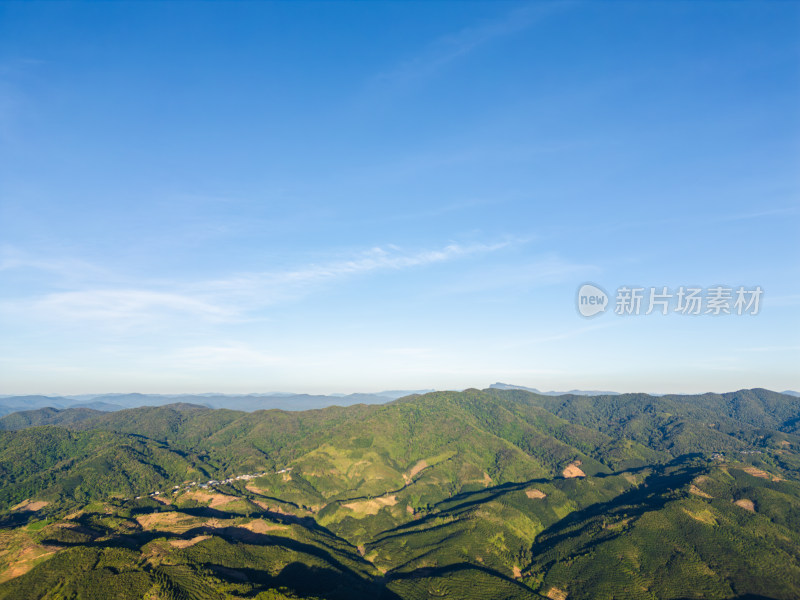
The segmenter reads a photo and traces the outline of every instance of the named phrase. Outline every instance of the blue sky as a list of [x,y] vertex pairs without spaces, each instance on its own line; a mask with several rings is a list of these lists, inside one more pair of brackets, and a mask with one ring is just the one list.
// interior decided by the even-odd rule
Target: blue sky
[[[498,380],[545,389],[604,389],[657,392],[727,391],[747,387],[800,389],[800,4],[787,2],[414,2],[138,3],[0,2],[0,393],[355,391],[482,387]],[[621,286],[763,287],[758,315],[615,315],[613,309],[587,320],[576,311],[576,290],[591,281],[613,294]]]

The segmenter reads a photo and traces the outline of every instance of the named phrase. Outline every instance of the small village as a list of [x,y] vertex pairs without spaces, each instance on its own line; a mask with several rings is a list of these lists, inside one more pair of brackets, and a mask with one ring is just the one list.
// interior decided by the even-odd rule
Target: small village
[[147,497],[153,498],[171,493],[173,495],[183,492],[189,491],[191,488],[208,489],[214,486],[230,484],[236,481],[245,481],[254,479],[272,474],[283,474],[291,471],[292,467],[289,467],[273,472],[266,471],[253,474],[244,474],[222,480],[209,480],[203,483],[195,481],[187,482],[183,485],[176,485],[171,490],[163,492],[161,491],[155,491],[150,493],[146,496],[138,496],[134,498],[137,500]]

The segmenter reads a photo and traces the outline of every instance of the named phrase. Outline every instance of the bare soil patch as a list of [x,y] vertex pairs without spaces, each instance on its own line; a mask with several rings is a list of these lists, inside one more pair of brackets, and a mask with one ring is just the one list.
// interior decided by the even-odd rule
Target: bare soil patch
[[755,512],[755,508],[754,504],[751,500],[747,499],[741,499],[734,502],[734,504],[743,508],[751,512]]
[[488,487],[492,484],[492,480],[490,476],[489,476],[487,472],[483,472],[483,481],[484,487]]
[[784,480],[782,478],[775,476],[771,475],[764,471],[755,467],[746,467],[742,470],[747,473],[753,476],[764,479],[771,480],[775,482]]
[[173,540],[169,542],[170,545],[177,548],[186,548],[212,537],[209,535],[200,535],[194,537],[190,539],[182,540]]
[[688,491],[692,494],[705,498],[712,498],[714,497],[710,495],[703,491],[695,485],[691,484]]
[[566,592],[555,587],[551,587],[546,596],[552,600],[567,600],[568,596]]
[[413,482],[413,477],[424,469],[428,467],[428,463],[424,460],[420,460],[406,473],[403,474],[403,479],[407,485]]
[[513,577],[517,579],[519,579],[522,577],[522,573],[519,567],[514,565],[512,569],[513,573]]
[[526,496],[530,499],[541,499],[546,497],[546,494],[539,489],[533,488],[534,489],[529,489],[525,491]]
[[397,497],[393,495],[366,500],[362,500],[341,505],[350,509],[357,513],[365,515],[374,515],[378,513],[380,509],[386,506],[392,506],[397,504]]
[[562,473],[563,477],[567,478],[584,477],[587,475],[579,468],[581,461],[574,461],[565,468]]
[[286,526],[269,522],[261,519],[256,519],[240,526],[255,533],[265,533],[286,528]]
[[208,503],[209,507],[214,508],[228,504],[240,499],[238,497],[219,493],[199,491],[193,491],[184,495],[184,498],[195,500],[202,503]]
[[38,560],[44,557],[55,554],[61,547],[32,544],[23,548],[9,564],[5,571],[0,572],[0,583],[4,582],[19,576],[23,575],[29,571],[37,564]]
[[141,525],[143,529],[154,529],[169,528],[173,527],[183,520],[190,518],[180,512],[172,511],[171,512],[143,514],[135,517],[136,521]]
[[34,512],[39,510],[43,508],[50,503],[46,501],[33,501],[30,499],[28,499],[12,507],[11,510],[17,511],[23,511]]

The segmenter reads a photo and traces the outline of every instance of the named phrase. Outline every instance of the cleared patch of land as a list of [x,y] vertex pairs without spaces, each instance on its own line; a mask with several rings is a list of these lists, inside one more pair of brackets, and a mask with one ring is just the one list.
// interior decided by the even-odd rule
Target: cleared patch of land
[[260,519],[256,519],[240,526],[255,533],[265,533],[272,531],[289,528],[285,525],[277,524]]
[[39,510],[43,508],[50,503],[46,501],[33,501],[30,499],[28,499],[12,507],[11,506],[11,510],[18,511],[27,511],[34,512]]
[[428,467],[428,463],[424,460],[420,460],[406,473],[403,474],[403,479],[407,485],[413,482],[413,477],[424,469]]
[[209,535],[200,535],[194,537],[190,539],[182,540],[173,540],[168,543],[173,547],[180,548],[186,548],[212,537]]
[[541,499],[546,497],[546,494],[539,489],[533,488],[534,489],[529,489],[525,491],[526,496],[531,499]]
[[566,592],[555,587],[551,587],[547,593],[547,597],[551,600],[567,600],[568,596]]
[[237,497],[219,493],[200,491],[193,491],[182,496],[187,499],[192,499],[205,504],[212,508],[223,506],[240,499]]
[[581,461],[574,461],[567,466],[562,472],[563,477],[567,478],[584,477],[587,475],[579,468]]
[[174,530],[179,523],[183,521],[190,521],[194,522],[196,518],[175,511],[169,512],[144,514],[136,516],[136,521],[140,524],[142,528],[147,530],[160,529],[165,529]]
[[689,488],[689,492],[694,495],[699,496],[705,498],[712,498],[714,497],[710,495],[703,491],[695,485],[691,484]]
[[746,499],[741,499],[734,502],[734,504],[751,512],[755,512],[755,506],[752,500]]
[[13,557],[6,557],[8,566],[4,571],[0,572],[0,583],[25,574],[40,562],[47,557],[54,554],[62,548],[56,546],[40,545],[29,542],[24,545]]
[[350,509],[359,515],[375,515],[385,506],[392,506],[397,504],[397,497],[393,495],[383,497],[347,503],[343,504],[342,506]]
[[743,468],[744,472],[756,477],[760,478],[775,481],[773,482],[783,481],[783,479],[777,476],[770,475],[770,474],[760,469],[751,466]]

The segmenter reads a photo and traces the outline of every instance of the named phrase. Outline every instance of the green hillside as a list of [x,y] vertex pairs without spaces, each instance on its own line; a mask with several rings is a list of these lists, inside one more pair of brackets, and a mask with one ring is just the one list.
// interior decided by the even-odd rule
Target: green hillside
[[61,410],[49,407],[39,409],[15,412],[0,418],[0,430],[18,430],[36,426],[49,425],[67,425],[95,417],[104,413],[88,408],[70,408]]
[[524,391],[489,389],[410,396],[385,405],[359,405],[301,412],[216,410],[186,403],[74,417],[63,411],[11,421],[54,424],[0,433],[0,598],[544,598],[761,598],[800,598],[800,399],[763,390],[693,396],[545,396]]

